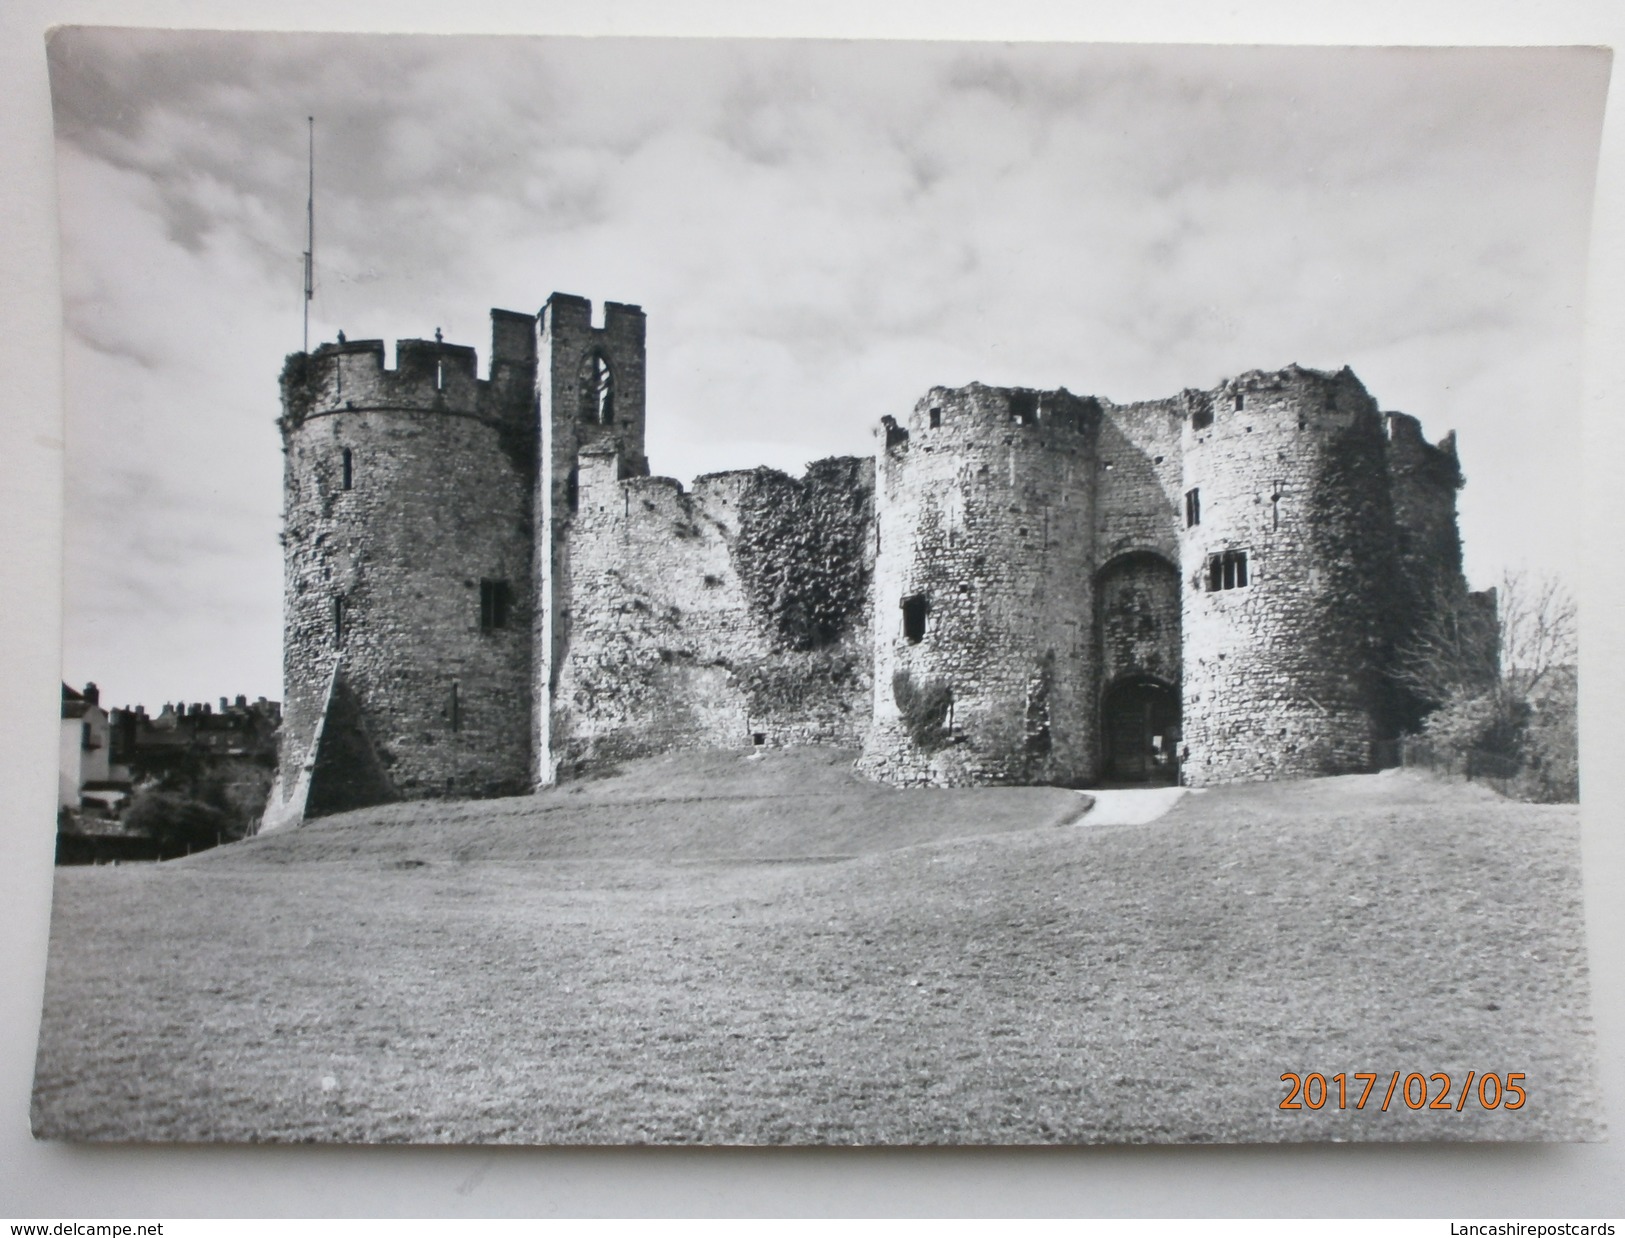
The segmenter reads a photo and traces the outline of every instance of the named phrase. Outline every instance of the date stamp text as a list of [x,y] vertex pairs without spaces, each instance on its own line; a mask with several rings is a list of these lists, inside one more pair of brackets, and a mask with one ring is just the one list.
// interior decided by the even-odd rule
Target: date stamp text
[[1469,1105],[1485,1110],[1519,1110],[1527,1103],[1523,1072],[1467,1072],[1458,1089],[1450,1074],[1442,1072],[1427,1073],[1394,1071],[1389,1076],[1371,1072],[1337,1073],[1329,1076],[1318,1072],[1303,1074],[1288,1072],[1279,1076],[1288,1091],[1278,1106],[1280,1110],[1366,1109],[1368,1105],[1384,1113],[1397,1103],[1410,1110],[1442,1110],[1462,1113]]

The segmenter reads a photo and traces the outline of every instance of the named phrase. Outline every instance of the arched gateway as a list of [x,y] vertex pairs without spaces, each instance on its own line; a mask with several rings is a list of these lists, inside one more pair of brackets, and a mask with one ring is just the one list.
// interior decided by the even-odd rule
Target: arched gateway
[[1107,781],[1176,783],[1181,719],[1181,605],[1179,572],[1165,556],[1147,548],[1116,556],[1098,573],[1097,596],[1102,691],[1100,699],[1101,779]]

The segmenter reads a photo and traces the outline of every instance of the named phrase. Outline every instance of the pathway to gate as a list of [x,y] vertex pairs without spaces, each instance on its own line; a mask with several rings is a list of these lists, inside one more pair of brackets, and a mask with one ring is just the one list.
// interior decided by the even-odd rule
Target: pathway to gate
[[1169,811],[1180,798],[1191,792],[1190,788],[1171,786],[1161,787],[1090,790],[1087,794],[1094,800],[1093,806],[1074,823],[1083,826],[1100,825],[1141,824],[1156,820]]

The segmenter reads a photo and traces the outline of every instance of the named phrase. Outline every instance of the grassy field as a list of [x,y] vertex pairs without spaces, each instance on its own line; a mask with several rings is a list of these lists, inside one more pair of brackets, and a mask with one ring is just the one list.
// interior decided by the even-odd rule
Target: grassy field
[[[1224,788],[1192,795],[1151,825],[1089,827],[1080,794],[1055,789],[901,792],[856,780],[837,755],[800,751],[749,761],[731,754],[686,754],[522,800],[373,809],[167,864],[58,870],[35,1104],[36,1133],[68,1139],[745,1144],[1598,1138],[1573,809],[1512,804],[1479,789],[1400,774]],[[1524,1073],[1528,1101],[1520,1111],[1377,1109],[1391,1071]],[[1382,1072],[1367,1109],[1280,1111],[1282,1072]]]

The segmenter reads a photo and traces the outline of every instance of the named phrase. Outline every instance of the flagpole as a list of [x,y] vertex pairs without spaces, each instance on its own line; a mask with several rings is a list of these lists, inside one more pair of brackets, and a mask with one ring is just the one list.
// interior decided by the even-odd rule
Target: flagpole
[[314,275],[314,208],[314,138],[313,133],[314,119],[307,116],[308,132],[308,181],[307,204],[307,248],[304,254],[304,282],[303,351],[309,353],[309,310],[313,295]]

